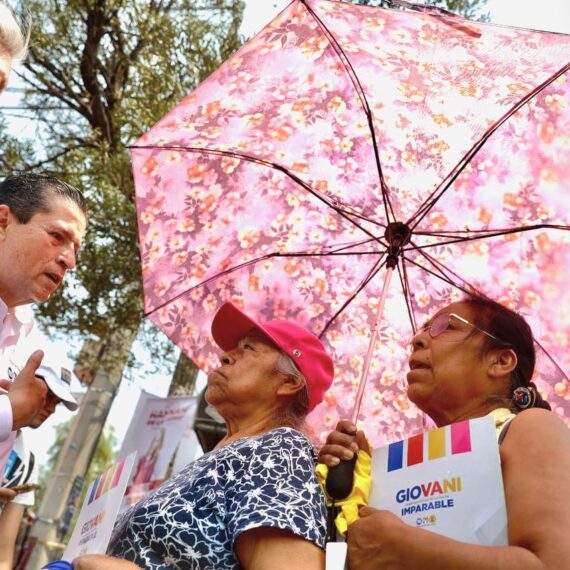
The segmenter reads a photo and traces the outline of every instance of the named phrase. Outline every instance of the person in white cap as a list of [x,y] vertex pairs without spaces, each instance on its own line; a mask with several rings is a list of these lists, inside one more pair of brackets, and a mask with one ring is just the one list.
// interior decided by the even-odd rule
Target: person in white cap
[[[35,500],[35,487],[38,481],[38,466],[35,455],[28,445],[26,430],[19,430],[3,476],[3,492],[11,491],[15,494],[14,498],[3,507],[0,516],[0,570],[11,569],[13,564],[15,542],[26,507],[33,507]],[[77,410],[78,404],[70,389],[72,374],[70,370],[59,365],[44,361],[36,372],[36,377],[44,381],[48,389],[44,407],[36,413],[29,424],[30,428],[37,429],[53,414],[60,403],[72,412]]]

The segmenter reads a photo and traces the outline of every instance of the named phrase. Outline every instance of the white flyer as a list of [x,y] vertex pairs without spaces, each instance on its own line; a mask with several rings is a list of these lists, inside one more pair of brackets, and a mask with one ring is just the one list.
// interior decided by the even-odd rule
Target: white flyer
[[508,544],[506,508],[499,453],[493,417],[485,417],[477,419],[463,421],[426,432],[373,451],[372,456],[372,487],[369,505],[376,508],[389,510],[410,525],[423,528],[463,542],[485,545],[504,545]]
[[129,481],[136,457],[136,451],[119,460],[98,477],[90,484],[75,527],[62,559],[71,562],[75,558],[84,554],[104,554],[107,548],[128,481]]

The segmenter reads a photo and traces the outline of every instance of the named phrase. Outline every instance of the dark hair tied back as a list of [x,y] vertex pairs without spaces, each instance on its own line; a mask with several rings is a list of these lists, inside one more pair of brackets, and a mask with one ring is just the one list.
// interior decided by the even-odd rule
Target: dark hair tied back
[[486,337],[483,349],[487,351],[497,348],[507,347],[513,350],[517,357],[517,365],[511,376],[510,391],[514,410],[519,411],[533,407],[551,409],[549,403],[543,399],[535,384],[531,380],[533,376],[536,360],[536,355],[533,336],[529,325],[521,315],[502,305],[483,296],[477,295],[469,295],[463,302],[471,306],[476,316],[476,324],[496,337],[496,339]]
[[541,408],[551,410],[550,404],[543,399],[535,384],[531,381],[528,387],[522,386],[516,387],[513,391],[512,401],[516,409],[520,411],[530,408]]

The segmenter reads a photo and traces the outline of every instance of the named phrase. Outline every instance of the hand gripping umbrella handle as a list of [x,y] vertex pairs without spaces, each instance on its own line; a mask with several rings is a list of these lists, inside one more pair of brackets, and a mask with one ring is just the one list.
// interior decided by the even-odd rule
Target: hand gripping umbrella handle
[[347,498],[352,491],[354,484],[354,468],[357,458],[356,452],[351,460],[343,460],[337,465],[329,469],[325,486],[327,493],[333,500],[341,500]]

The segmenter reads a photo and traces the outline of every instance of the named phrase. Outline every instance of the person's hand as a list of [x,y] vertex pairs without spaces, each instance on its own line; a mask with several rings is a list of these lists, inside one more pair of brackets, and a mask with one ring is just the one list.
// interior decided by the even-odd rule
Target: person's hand
[[333,467],[339,464],[341,460],[348,460],[352,459],[353,455],[361,449],[370,455],[370,447],[363,432],[357,430],[356,426],[348,420],[341,420],[337,425],[335,431],[331,432],[327,438],[325,445],[320,449],[318,459],[319,463],[325,464],[329,467]]
[[0,503],[5,503],[3,504],[10,502],[17,494],[17,492],[9,488],[5,487],[0,487]]
[[92,554],[90,555],[84,555],[74,559],[73,564],[74,570],[141,570],[140,567],[131,562],[110,556],[104,555],[98,555]]
[[368,507],[361,507],[359,511],[360,518],[351,525],[348,530],[348,559],[349,567],[360,570],[376,570],[380,568],[400,569],[404,570],[406,566],[402,559],[402,549],[410,548],[409,535],[416,530],[403,522],[395,515],[388,511],[375,509]]
[[43,380],[36,377],[35,374],[42,361],[44,355],[43,351],[39,350],[33,353],[28,359],[24,367],[9,387],[8,396],[12,407],[13,419],[12,430],[16,430],[26,426],[32,419],[44,406],[47,393],[47,385]]

